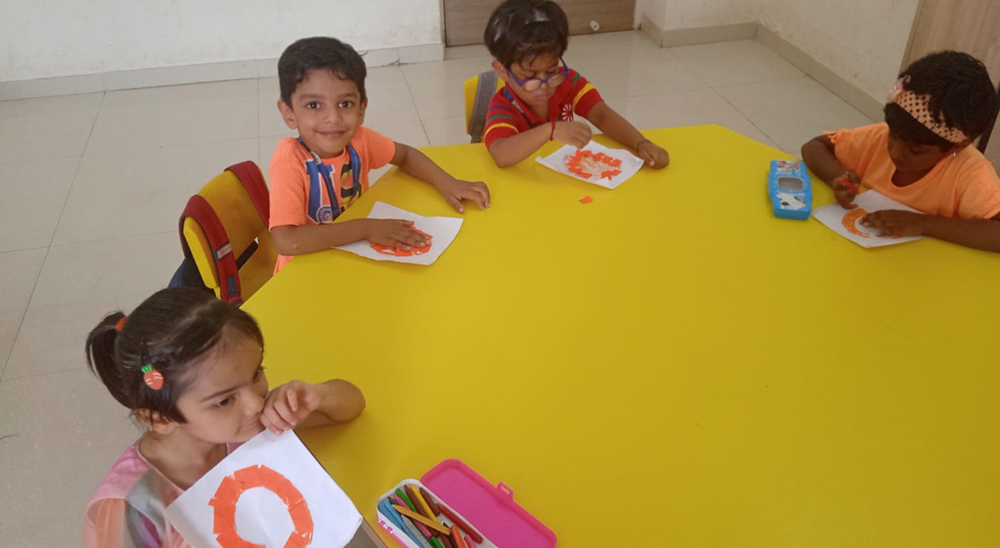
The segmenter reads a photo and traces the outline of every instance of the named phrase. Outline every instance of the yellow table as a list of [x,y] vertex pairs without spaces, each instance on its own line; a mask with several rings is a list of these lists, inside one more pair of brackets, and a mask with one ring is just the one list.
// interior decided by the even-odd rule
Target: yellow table
[[[765,192],[769,160],[788,156],[717,126],[652,130],[645,135],[670,151],[674,163],[664,171],[645,170],[613,192],[573,180],[530,161],[499,171],[481,146],[432,147],[425,152],[460,178],[488,181],[494,197],[490,211],[469,210],[457,240],[432,267],[377,263],[338,250],[297,258],[244,306],[263,324],[270,380],[348,378],[365,390],[369,409],[350,426],[301,432],[304,440],[370,520],[377,496],[404,478],[416,478],[445,458],[461,458],[492,482],[504,481],[515,490],[515,500],[556,531],[562,547],[657,546],[696,547],[1000,547],[1000,366],[997,362],[1000,256],[930,240],[873,250],[864,250],[815,222],[774,219]],[[377,184],[343,218],[363,218],[378,199],[424,215],[454,214],[431,188],[394,171]],[[832,202],[832,193],[817,180],[814,207]]]

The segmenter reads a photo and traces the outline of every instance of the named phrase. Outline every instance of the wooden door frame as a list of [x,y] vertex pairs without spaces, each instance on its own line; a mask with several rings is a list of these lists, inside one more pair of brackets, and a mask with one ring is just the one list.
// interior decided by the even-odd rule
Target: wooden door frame
[[[911,28],[899,71],[900,72],[905,71],[913,46],[918,24],[929,0],[919,0],[917,8]],[[981,153],[985,154],[987,150],[992,134],[996,131],[998,118],[1000,115],[1000,111],[993,114],[993,122],[990,130],[980,137],[977,147]],[[1000,96],[1000,85],[998,85],[997,92]]]

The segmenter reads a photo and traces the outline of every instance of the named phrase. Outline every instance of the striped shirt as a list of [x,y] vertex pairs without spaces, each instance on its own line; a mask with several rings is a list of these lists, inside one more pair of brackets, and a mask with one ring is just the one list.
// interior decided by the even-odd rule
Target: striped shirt
[[585,119],[592,108],[603,100],[596,88],[574,69],[570,69],[566,80],[557,87],[555,93],[550,99],[547,120],[542,119],[506,86],[497,91],[490,104],[483,140],[488,149],[498,139],[507,138],[541,125],[556,121],[572,121],[575,113]]

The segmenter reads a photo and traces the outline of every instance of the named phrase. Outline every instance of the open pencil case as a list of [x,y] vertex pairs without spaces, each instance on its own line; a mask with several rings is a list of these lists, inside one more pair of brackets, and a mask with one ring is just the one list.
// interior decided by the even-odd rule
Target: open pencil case
[[[556,535],[540,521],[514,502],[512,490],[502,483],[494,486],[460,460],[450,459],[440,463],[417,480],[411,479],[404,480],[379,498],[377,513],[379,523],[394,539],[407,548],[555,548],[557,541]],[[435,530],[428,521],[422,522],[403,513],[392,505],[408,510],[430,521],[428,513],[433,515],[433,522],[441,526]],[[462,540],[455,539],[455,533],[445,534],[454,526]],[[412,500],[428,498],[432,501]],[[423,494],[414,497],[414,492]]]

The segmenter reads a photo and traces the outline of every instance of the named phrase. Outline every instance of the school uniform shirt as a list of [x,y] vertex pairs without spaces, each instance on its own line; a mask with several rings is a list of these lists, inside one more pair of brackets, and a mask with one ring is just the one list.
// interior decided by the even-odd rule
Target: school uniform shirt
[[[120,457],[105,476],[86,508],[83,548],[191,548],[169,521],[166,515],[166,508],[184,492],[163,475],[139,453],[137,445],[131,445]],[[236,449],[240,444],[230,444],[227,448],[229,453]]]
[[510,137],[533,128],[556,121],[574,121],[574,114],[586,118],[592,108],[603,100],[596,88],[574,69],[569,69],[566,80],[559,85],[549,101],[548,117],[544,120],[538,116],[506,85],[495,93],[489,107],[483,141],[488,148],[498,139]]
[[884,123],[826,133],[834,144],[836,159],[845,170],[857,172],[863,185],[908,206],[928,214],[961,219],[988,219],[1000,214],[1000,180],[994,167],[978,150],[969,145],[955,155],[949,155],[935,166],[924,178],[910,185],[899,187],[891,181],[896,169],[888,154],[888,126]]
[[[334,158],[322,159],[322,163],[332,169],[331,176],[337,199],[337,208],[332,207],[323,177],[318,174],[313,156],[296,138],[288,137],[279,141],[269,168],[270,192],[270,214],[269,227],[318,225],[331,223],[365,191],[369,188],[369,171],[386,166],[395,155],[395,143],[391,139],[361,125],[349,144],[360,158],[361,167],[359,177],[362,192],[350,192],[354,184],[354,176],[349,174],[350,154],[346,147],[342,154]],[[291,256],[278,255],[275,274],[291,260]]]

